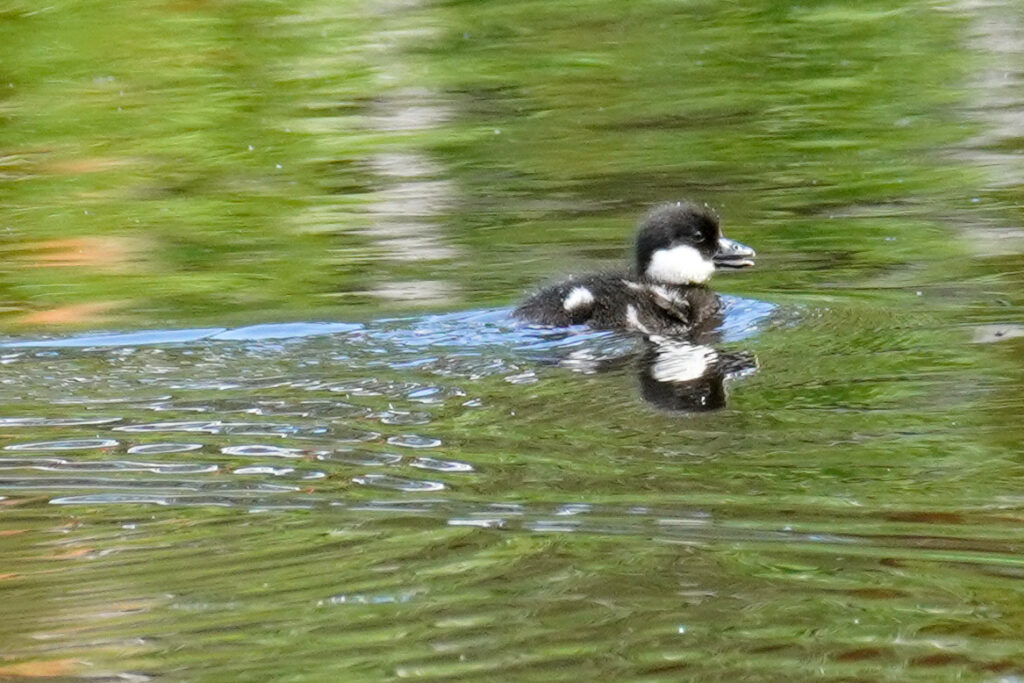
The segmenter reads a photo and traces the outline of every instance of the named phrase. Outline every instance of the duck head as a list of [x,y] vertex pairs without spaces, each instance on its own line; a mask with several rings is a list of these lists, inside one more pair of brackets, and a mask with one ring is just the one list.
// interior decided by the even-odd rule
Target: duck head
[[678,285],[700,284],[706,282],[717,268],[737,269],[754,266],[755,251],[749,247],[723,237],[717,215],[708,207],[686,202],[678,202],[661,205],[652,210],[640,225],[636,240],[636,257],[638,274],[651,280]]

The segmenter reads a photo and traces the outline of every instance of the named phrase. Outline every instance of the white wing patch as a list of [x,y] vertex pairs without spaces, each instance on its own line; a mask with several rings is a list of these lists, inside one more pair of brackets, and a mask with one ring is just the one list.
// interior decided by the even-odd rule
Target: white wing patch
[[585,287],[581,286],[575,286],[568,294],[564,300],[563,305],[564,310],[568,311],[572,311],[583,307],[588,306],[594,302],[594,297],[591,291]]
[[655,251],[648,266],[646,274],[652,280],[682,285],[704,283],[710,278],[715,269],[713,261],[704,259],[696,249],[687,245],[682,245],[667,249],[660,249]]
[[660,285],[652,285],[649,289],[658,297],[667,303],[674,304],[681,304],[685,302],[677,293],[667,288]]
[[636,308],[632,305],[627,305],[626,312],[626,323],[628,328],[641,332],[642,334],[649,335],[650,331],[640,321]]

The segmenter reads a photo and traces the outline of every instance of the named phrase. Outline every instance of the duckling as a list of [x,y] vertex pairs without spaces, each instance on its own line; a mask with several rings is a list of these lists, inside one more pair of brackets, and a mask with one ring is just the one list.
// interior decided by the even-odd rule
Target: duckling
[[717,268],[746,268],[754,265],[755,250],[722,236],[718,216],[708,207],[688,202],[665,203],[653,209],[640,224],[635,241],[635,270],[574,276],[563,282],[543,288],[520,304],[512,313],[515,318],[538,325],[559,327],[584,324],[596,329],[614,329],[650,335],[681,335],[690,333],[714,316],[720,307],[718,297],[704,285]]

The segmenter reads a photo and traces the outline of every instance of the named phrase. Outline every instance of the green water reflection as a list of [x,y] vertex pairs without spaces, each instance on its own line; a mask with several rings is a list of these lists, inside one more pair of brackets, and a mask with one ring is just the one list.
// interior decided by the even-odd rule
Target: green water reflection
[[1014,4],[694,2],[387,1],[38,3],[9,0],[0,7],[0,327],[6,340],[87,330],[222,327],[278,321],[365,321],[404,313],[506,307],[530,287],[567,271],[608,267],[624,257],[631,224],[652,202],[685,196],[718,206],[731,237],[758,248],[758,268],[714,281],[722,291],[778,305],[773,321],[734,348],[757,353],[760,372],[732,385],[728,408],[701,415],[666,416],[639,401],[629,369],[587,375],[494,348],[396,347],[362,331],[316,341],[67,351],[0,349],[0,592],[0,677],[145,677],[178,680],[492,679],[793,680],[1018,680],[1024,676],[1021,410],[1023,233],[1021,228],[1024,15]]

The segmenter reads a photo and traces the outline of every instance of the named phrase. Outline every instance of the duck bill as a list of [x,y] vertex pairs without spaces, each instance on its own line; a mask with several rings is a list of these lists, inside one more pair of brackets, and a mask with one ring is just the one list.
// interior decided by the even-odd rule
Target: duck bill
[[756,253],[753,249],[740,243],[723,237],[718,240],[718,250],[713,258],[715,266],[721,268],[730,268],[739,269],[753,266]]

